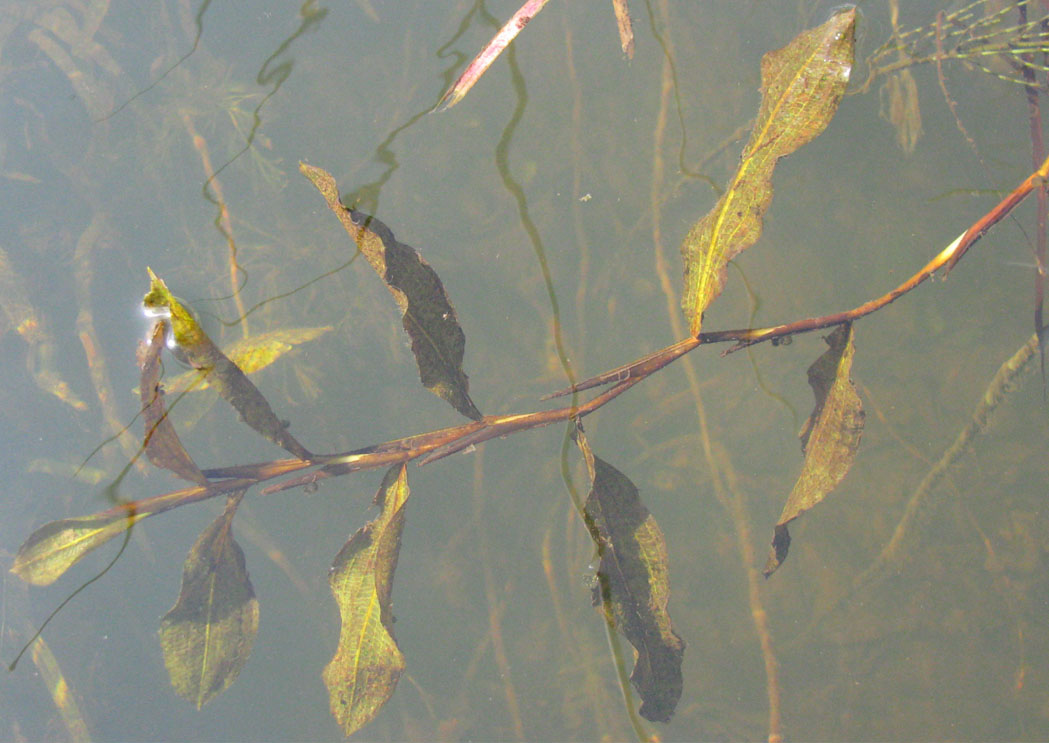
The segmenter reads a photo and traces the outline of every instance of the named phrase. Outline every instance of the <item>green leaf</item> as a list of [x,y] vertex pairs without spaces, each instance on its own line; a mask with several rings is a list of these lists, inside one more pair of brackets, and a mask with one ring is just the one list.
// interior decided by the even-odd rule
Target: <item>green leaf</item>
[[[311,341],[332,330],[332,325],[318,327],[288,328],[273,330],[239,339],[222,351],[244,374],[251,375],[269,366],[296,346]],[[210,386],[207,378],[194,385],[200,377],[200,373],[196,371],[188,371],[167,381],[165,385],[169,394],[173,395],[185,391],[198,391],[206,389]]]
[[391,591],[405,519],[404,507],[409,494],[405,465],[400,464],[388,471],[374,501],[382,510],[377,517],[357,531],[344,546],[335,559],[329,577],[331,589],[339,608],[342,622],[338,650],[323,672],[323,679],[329,691],[331,712],[348,736],[372,720],[393,693],[405,665],[404,657],[394,639]]
[[682,664],[685,644],[673,627],[667,608],[670,594],[667,550],[662,531],[654,518],[641,502],[637,487],[622,473],[593,454],[580,426],[576,426],[576,441],[584,457],[591,482],[591,490],[583,508],[587,526],[597,546],[600,559],[594,591],[594,603],[604,611],[606,618],[635,648],[637,660],[630,678],[642,700],[640,714],[648,720],[666,722],[671,719],[682,692]]
[[200,708],[230,685],[240,673],[249,656],[258,629],[259,607],[247,572],[243,552],[232,536],[232,519],[245,491],[229,494],[224,512],[198,537],[185,562],[181,590],[177,602],[161,621],[159,637],[171,683],[177,693]]
[[113,537],[122,533],[154,512],[122,511],[118,513],[108,512],[50,522],[35,530],[20,548],[10,571],[29,583],[36,585],[48,585],[52,583],[88,552],[100,546]]
[[790,542],[787,524],[822,501],[845,477],[853,462],[859,446],[865,416],[860,399],[850,378],[854,350],[852,325],[847,323],[838,327],[825,339],[830,347],[808,369],[808,378],[815,397],[815,408],[799,434],[805,458],[802,471],[789,496],[775,528],[773,544],[764,572],[766,577],[776,570],[786,558]]
[[762,100],[758,116],[738,169],[727,189],[713,209],[692,227],[681,246],[685,264],[685,290],[682,304],[690,323],[691,335],[699,335],[704,310],[721,292],[725,282],[727,262],[759,239],[762,229],[762,219],[772,199],[772,173],[778,159],[790,154],[820,134],[830,122],[845,91],[853,63],[856,8],[851,7],[837,13],[821,26],[802,33],[783,49],[767,53],[762,60]]
[[313,456],[288,432],[286,424],[279,420],[266,399],[238,366],[219,350],[199,325],[192,315],[170,292],[164,282],[149,270],[151,288],[143,299],[143,305],[157,315],[169,319],[176,344],[185,354],[193,368],[207,375],[208,380],[225,400],[231,404],[244,422],[268,439],[303,460],[309,460]]
[[468,395],[468,378],[462,368],[465,346],[465,337],[442,283],[436,273],[414,248],[397,241],[389,228],[376,218],[345,207],[339,201],[337,184],[329,172],[300,162],[300,170],[316,187],[370,264],[384,282],[403,313],[402,324],[410,339],[423,385],[448,402],[458,411],[472,420],[479,420],[483,417]]
[[141,373],[139,389],[144,423],[144,448],[147,457],[155,466],[166,469],[181,477],[197,484],[206,485],[207,480],[183,446],[167,414],[164,398],[164,390],[160,382],[162,367],[159,356],[166,343],[166,323],[159,321],[155,323],[148,345],[144,343],[139,346],[139,362]]

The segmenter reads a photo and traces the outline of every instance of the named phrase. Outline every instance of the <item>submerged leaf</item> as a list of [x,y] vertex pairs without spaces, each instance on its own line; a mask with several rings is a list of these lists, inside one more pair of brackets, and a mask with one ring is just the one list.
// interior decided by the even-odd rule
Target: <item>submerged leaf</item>
[[183,446],[168,416],[164,402],[164,390],[160,382],[161,374],[160,354],[166,343],[166,324],[158,321],[155,325],[148,345],[142,344],[139,349],[139,364],[141,368],[140,391],[144,424],[144,447],[147,458],[156,466],[168,470],[181,477],[195,483],[206,485],[207,480]]
[[703,312],[720,293],[725,283],[727,262],[756,242],[761,234],[763,217],[772,199],[771,175],[778,159],[790,154],[820,134],[830,122],[844,93],[852,67],[856,8],[850,7],[835,14],[823,25],[802,33],[783,49],[767,53],[762,60],[762,101],[757,119],[735,175],[715,207],[692,227],[681,246],[685,264],[685,290],[682,304],[690,323],[691,335],[700,333]]
[[89,743],[91,736],[86,722],[80,708],[77,697],[63,673],[58,660],[42,636],[37,636],[32,646],[32,660],[42,680],[47,688],[63,722],[69,738],[74,743]]
[[377,517],[357,531],[344,546],[335,559],[329,577],[330,586],[339,608],[342,622],[338,650],[323,672],[323,679],[329,691],[331,712],[348,736],[371,721],[393,693],[405,665],[404,657],[394,639],[391,591],[405,519],[404,507],[409,494],[405,465],[400,464],[388,470],[374,501],[382,510]]
[[632,59],[634,54],[634,35],[627,0],[613,0],[614,13],[616,18],[621,44],[622,51],[626,55],[628,59]]
[[467,93],[491,65],[520,32],[545,5],[549,0],[527,0],[524,3],[471,62],[456,81],[444,94],[434,110],[439,111],[447,110],[463,99]]
[[36,585],[48,585],[52,583],[88,552],[100,546],[113,537],[124,532],[140,520],[149,516],[153,512],[130,512],[114,513],[109,512],[60,520],[45,524],[33,532],[19,550],[10,571],[29,583]]
[[763,572],[766,577],[776,570],[786,558],[790,542],[788,523],[823,500],[844,478],[852,464],[859,446],[865,415],[858,395],[850,378],[854,350],[852,326],[846,322],[825,338],[830,348],[808,368],[808,377],[815,396],[815,408],[799,434],[805,458],[802,471],[789,496],[775,528],[772,550]]
[[245,491],[229,494],[225,510],[198,538],[185,561],[181,590],[176,605],[162,618],[159,637],[171,683],[177,693],[200,708],[230,685],[240,673],[249,656],[258,629],[259,607],[247,572],[243,552],[232,536],[232,519]]
[[[223,351],[230,360],[248,376],[268,367],[293,348],[317,338],[332,330],[333,326],[320,326],[318,327],[288,328],[273,330],[239,339]],[[210,386],[207,377],[195,385],[201,374],[196,371],[188,371],[173,378],[166,383],[167,392],[172,395],[186,391],[198,391],[206,389]]]
[[205,374],[220,395],[236,409],[244,422],[271,441],[303,460],[308,460],[313,456],[287,431],[287,425],[278,419],[267,400],[237,365],[218,349],[190,313],[171,293],[163,281],[150,272],[151,288],[142,301],[145,307],[160,316],[165,316],[170,322],[175,342],[195,369]]
[[640,714],[648,720],[666,722],[671,719],[682,692],[682,666],[685,644],[675,630],[667,610],[670,590],[667,551],[662,531],[653,517],[641,502],[637,489],[625,475],[593,454],[580,426],[576,430],[577,443],[584,457],[591,482],[591,491],[584,505],[587,526],[597,546],[600,558],[594,591],[594,604],[602,608],[606,618],[636,649],[636,662],[630,678],[642,700]]
[[78,398],[56,369],[55,357],[57,345],[30,301],[25,288],[25,280],[17,274],[5,251],[0,247],[0,338],[11,328],[19,334],[29,347],[27,354],[27,368],[38,388],[42,391],[55,397],[79,411],[87,410],[87,404]]
[[411,247],[397,241],[388,227],[375,218],[345,207],[339,202],[337,186],[333,177],[322,169],[300,162],[300,170],[314,184],[393,296],[403,314],[402,323],[411,340],[423,385],[448,402],[458,411],[473,420],[479,420],[483,417],[468,395],[468,378],[462,368],[465,346],[465,337],[440,279],[430,265]]

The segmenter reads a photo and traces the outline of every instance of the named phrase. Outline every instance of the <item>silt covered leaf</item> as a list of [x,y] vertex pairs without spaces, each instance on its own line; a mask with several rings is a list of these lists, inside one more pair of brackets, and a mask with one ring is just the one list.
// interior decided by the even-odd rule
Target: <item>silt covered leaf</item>
[[160,354],[166,343],[167,325],[158,321],[154,326],[148,345],[144,344],[139,346],[140,383],[139,387],[144,425],[144,447],[147,458],[156,466],[168,470],[181,477],[197,484],[206,485],[207,480],[183,446],[168,416],[164,400],[164,390],[160,380],[162,369]]
[[600,559],[594,590],[594,604],[602,609],[607,619],[636,649],[636,662],[630,678],[642,700],[640,714],[648,720],[666,722],[671,719],[682,692],[682,665],[685,644],[673,627],[667,608],[670,594],[667,550],[662,531],[654,518],[641,502],[637,488],[625,475],[593,454],[580,425],[576,432],[576,441],[584,457],[591,482],[591,490],[584,507],[587,526],[598,548]]
[[159,637],[171,683],[177,693],[200,708],[230,685],[239,674],[249,656],[258,629],[259,607],[247,572],[243,552],[232,536],[232,519],[245,491],[229,494],[225,510],[198,538],[185,561],[181,590],[176,605],[162,618]]
[[277,418],[267,400],[239,367],[214,344],[187,309],[171,293],[163,281],[150,272],[151,288],[143,300],[143,305],[158,316],[165,317],[170,323],[175,343],[186,356],[191,366],[199,372],[205,374],[209,383],[235,408],[244,422],[268,439],[303,460],[309,460],[312,455],[287,431],[287,425]]
[[808,369],[808,378],[815,397],[815,408],[799,434],[805,458],[802,470],[776,524],[772,548],[764,570],[766,577],[776,570],[786,558],[790,542],[788,523],[823,500],[844,478],[852,464],[859,446],[865,415],[858,395],[850,378],[854,350],[852,325],[847,323],[838,327],[825,339],[830,347]]
[[772,199],[772,173],[778,159],[790,154],[820,134],[830,122],[846,89],[853,62],[856,8],[850,7],[835,14],[821,26],[802,33],[783,49],[767,53],[762,60],[762,99],[758,116],[742,156],[739,168],[715,207],[692,227],[681,246],[685,267],[683,307],[690,320],[690,329],[693,337],[700,332],[703,312],[722,290],[726,279],[726,264],[736,255],[756,242],[762,232],[762,219]]
[[323,679],[329,691],[331,712],[348,736],[371,721],[393,693],[405,665],[405,659],[394,638],[391,593],[405,519],[404,507],[409,494],[405,465],[401,464],[388,470],[374,501],[381,510],[378,516],[355,533],[335,558],[329,577],[330,586],[339,608],[342,622],[339,643],[336,653],[323,672]]
[[340,203],[336,182],[329,172],[300,162],[300,170],[316,187],[370,264],[384,282],[403,313],[402,324],[410,339],[423,385],[448,402],[458,411],[472,420],[480,420],[482,415],[468,395],[468,378],[462,368],[465,346],[465,337],[442,283],[433,268],[411,247],[397,241],[388,227],[376,218],[345,207]]

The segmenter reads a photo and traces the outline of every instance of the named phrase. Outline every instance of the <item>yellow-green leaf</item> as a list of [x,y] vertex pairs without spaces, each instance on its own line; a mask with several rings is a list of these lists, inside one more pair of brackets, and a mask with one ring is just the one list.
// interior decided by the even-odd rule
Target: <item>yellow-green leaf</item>
[[300,170],[315,186],[370,264],[385,284],[402,312],[402,324],[410,339],[423,385],[448,402],[459,412],[476,421],[483,417],[468,395],[468,378],[462,368],[465,349],[465,337],[440,279],[432,268],[414,248],[396,240],[391,230],[377,218],[344,207],[339,200],[337,184],[331,174],[319,168],[300,162]]
[[209,381],[224,399],[232,405],[245,423],[268,439],[303,460],[313,457],[289,432],[286,425],[276,416],[267,400],[239,367],[224,354],[210,339],[193,316],[171,293],[164,282],[149,270],[151,288],[143,299],[143,305],[154,314],[167,319],[170,323],[176,345],[181,349],[195,370],[207,375]]
[[[318,327],[289,328],[273,330],[239,339],[223,351],[230,360],[248,376],[271,365],[294,347],[315,339],[332,330],[332,325]],[[201,375],[196,371],[189,371],[178,375],[164,383],[169,395],[174,395],[186,391],[196,391],[207,389],[210,385],[206,377],[197,384],[193,384]]]
[[799,434],[805,458],[802,471],[789,496],[775,528],[773,543],[764,571],[767,578],[786,558],[790,542],[788,523],[816,505],[843,480],[852,464],[859,446],[865,416],[860,399],[850,378],[854,350],[852,325],[847,323],[838,327],[825,339],[830,348],[808,369],[808,378],[815,397],[815,408]]
[[37,585],[48,585],[52,583],[86,554],[154,512],[129,512],[115,513],[108,511],[88,516],[77,517],[50,522],[35,530],[21,547],[16,556],[11,571],[25,581]]
[[232,536],[232,519],[245,491],[229,494],[225,510],[198,538],[185,561],[181,590],[176,604],[161,621],[159,637],[171,683],[177,693],[200,708],[230,685],[240,673],[249,656],[258,629],[259,607],[247,572],[243,552]]
[[576,441],[584,457],[591,482],[591,490],[584,506],[586,524],[597,547],[600,558],[594,589],[594,604],[604,612],[606,618],[636,649],[636,662],[630,678],[642,700],[639,712],[646,719],[663,722],[670,721],[683,691],[682,666],[685,644],[674,628],[667,608],[670,595],[668,557],[663,533],[655,519],[641,502],[637,488],[625,475],[593,454],[580,425],[576,431]]
[[681,246],[685,267],[683,307],[690,321],[692,336],[700,333],[703,311],[721,292],[726,279],[726,264],[736,255],[756,242],[761,234],[763,217],[772,199],[772,172],[778,159],[790,154],[820,134],[831,120],[845,91],[852,67],[856,8],[850,7],[835,14],[823,25],[802,33],[783,49],[767,53],[762,60],[762,101],[756,122],[736,173],[715,207],[692,227]]
[[409,494],[405,465],[400,464],[388,471],[374,501],[382,509],[377,517],[357,531],[344,546],[335,559],[329,577],[330,586],[339,608],[342,622],[339,643],[336,653],[323,672],[323,679],[329,691],[331,711],[347,736],[371,721],[393,693],[405,665],[404,657],[394,639],[391,591],[405,519],[404,507]]

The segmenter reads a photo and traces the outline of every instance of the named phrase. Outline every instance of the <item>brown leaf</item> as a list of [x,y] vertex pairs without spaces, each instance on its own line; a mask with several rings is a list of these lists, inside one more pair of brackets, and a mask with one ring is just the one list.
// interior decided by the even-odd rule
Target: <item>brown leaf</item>
[[766,577],[776,570],[786,557],[790,542],[787,524],[822,501],[844,478],[852,464],[860,442],[864,420],[862,404],[850,378],[851,367],[854,351],[852,325],[844,323],[825,339],[830,347],[808,370],[808,377],[815,396],[815,407],[799,435],[805,455],[802,471],[789,496],[776,526],[772,549],[764,570]]
[[690,321],[691,336],[699,335],[704,310],[721,292],[725,282],[727,262],[759,239],[762,229],[762,218],[772,200],[771,174],[779,159],[790,154],[820,134],[830,122],[844,93],[852,67],[856,8],[850,7],[834,15],[821,26],[802,33],[783,49],[767,53],[762,60],[762,101],[756,122],[736,173],[715,207],[691,228],[681,247],[685,263],[685,289],[682,305]]
[[164,390],[160,381],[162,368],[160,354],[166,344],[167,332],[165,323],[159,321],[155,323],[148,346],[143,343],[139,349],[139,364],[141,369],[140,390],[144,423],[144,447],[147,458],[156,466],[170,471],[178,476],[201,485],[207,485],[207,480],[183,446],[167,414],[164,399]]
[[345,207],[339,201],[337,185],[333,177],[322,169],[300,162],[300,170],[313,183],[376,272],[384,282],[403,313],[402,324],[410,339],[423,385],[448,402],[458,411],[472,420],[479,420],[483,417],[468,395],[468,378],[462,368],[465,346],[465,337],[442,283],[436,273],[414,248],[397,241],[390,229],[378,219]]
[[635,648],[637,660],[630,678],[642,700],[640,714],[648,720],[666,722],[671,719],[682,692],[682,663],[685,644],[675,630],[667,610],[670,590],[667,552],[663,533],[653,517],[641,502],[637,489],[623,473],[593,455],[581,426],[577,426],[576,441],[584,457],[591,482],[591,491],[583,507],[587,526],[597,546],[600,559],[594,591],[594,604],[602,609],[606,618]]

